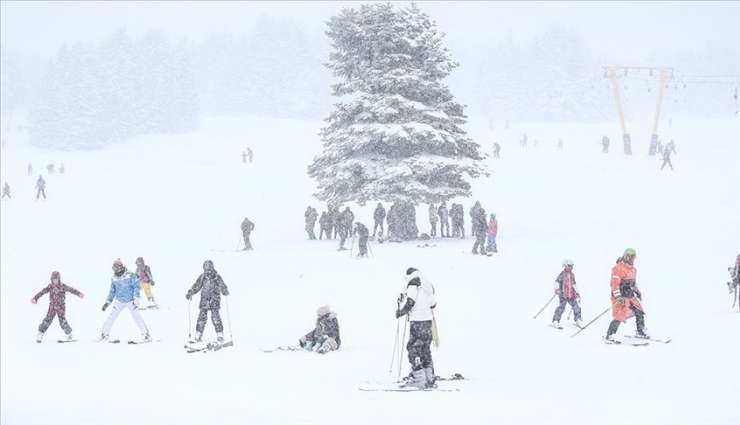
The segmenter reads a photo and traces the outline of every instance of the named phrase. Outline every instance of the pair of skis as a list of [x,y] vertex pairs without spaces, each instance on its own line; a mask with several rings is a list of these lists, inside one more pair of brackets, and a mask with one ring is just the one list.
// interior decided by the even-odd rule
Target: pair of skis
[[466,379],[458,372],[446,377],[437,376],[433,387],[419,387],[396,381],[388,383],[379,382],[366,382],[358,388],[360,391],[369,392],[416,392],[420,391],[425,392],[460,392],[460,387],[452,386],[451,381],[462,381]]
[[204,346],[198,347],[189,344],[197,343],[193,341],[185,345],[184,347],[187,353],[193,353],[200,352],[204,353],[207,352],[218,351],[224,348],[233,347],[233,341],[217,342],[209,342]]

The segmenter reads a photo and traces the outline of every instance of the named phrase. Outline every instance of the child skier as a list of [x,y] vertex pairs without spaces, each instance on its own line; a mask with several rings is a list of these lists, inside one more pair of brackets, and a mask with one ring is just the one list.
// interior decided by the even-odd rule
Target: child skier
[[572,270],[574,264],[572,260],[567,259],[562,262],[563,269],[557,277],[555,283],[555,292],[559,297],[560,302],[554,313],[552,323],[553,327],[561,329],[560,320],[563,313],[566,307],[566,303],[570,304],[574,312],[575,325],[580,328],[582,327],[581,318],[581,310],[578,302],[580,297],[576,287],[576,282],[574,274]]
[[113,264],[112,269],[114,274],[111,279],[111,285],[108,297],[102,308],[104,312],[112,302],[113,306],[109,316],[104,323],[101,334],[100,341],[107,341],[112,327],[119,314],[125,309],[129,310],[137,325],[141,333],[143,342],[147,342],[151,341],[150,334],[138,309],[138,301],[140,290],[140,286],[139,279],[133,274],[128,272],[120,259],[116,259]]
[[81,298],[84,298],[84,294],[78,290],[61,282],[60,273],[57,271],[53,271],[50,278],[51,283],[45,287],[40,291],[31,299],[31,303],[36,304],[39,298],[48,292],[50,301],[47,315],[39,326],[36,342],[41,343],[44,334],[53,320],[56,315],[60,325],[67,336],[67,340],[73,341],[72,330],[65,316],[66,310],[65,293],[69,292]]
[[194,294],[201,292],[201,296],[199,306],[200,311],[196,326],[196,336],[195,341],[200,343],[208,316],[208,311],[211,310],[211,319],[217,334],[217,340],[219,343],[224,341],[223,334],[223,324],[220,315],[220,303],[221,295],[228,296],[229,292],[221,276],[217,273],[211,260],[206,260],[203,265],[204,272],[198,277],[196,281],[186,295],[186,299],[190,300]]
[[336,315],[329,306],[322,306],[317,309],[317,318],[315,328],[311,331],[299,339],[299,345],[306,350],[311,351],[315,351],[320,354],[324,354],[330,351],[338,350],[341,344],[338,321]]
[[152,292],[151,287],[155,284],[152,277],[151,271],[149,266],[144,263],[144,259],[141,257],[136,258],[136,274],[139,280],[140,286],[152,308],[157,308],[158,306],[155,301]]
[[641,299],[641,293],[636,284],[636,270],[633,264],[636,257],[636,251],[631,248],[627,248],[624,252],[623,256],[618,259],[616,264],[612,269],[610,285],[611,289],[611,298],[613,319],[609,326],[607,331],[606,340],[610,342],[614,341],[613,337],[616,333],[621,322],[625,321],[632,316],[636,316],[636,336],[642,338],[648,339],[649,337],[645,332],[644,311],[640,301]]

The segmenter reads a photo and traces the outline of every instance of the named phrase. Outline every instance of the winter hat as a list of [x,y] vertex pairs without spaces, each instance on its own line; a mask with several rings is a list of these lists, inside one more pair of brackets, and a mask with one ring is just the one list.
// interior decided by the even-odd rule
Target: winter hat
[[136,262],[137,265],[142,264],[142,265],[144,264],[144,260],[143,257],[137,257]]
[[331,313],[331,307],[328,305],[324,305],[320,307],[316,310],[317,317],[320,317]]
[[408,268],[405,275],[406,281],[407,283],[414,279],[419,278],[420,278],[420,275],[417,269],[416,269],[412,267]]
[[570,266],[572,267],[574,264],[573,260],[569,259],[564,259],[562,263],[563,267]]
[[119,257],[113,262],[112,269],[117,276],[119,276],[124,273],[126,269]]
[[52,282],[55,278],[60,280],[61,282],[60,273],[57,271],[53,271],[51,274],[50,280],[52,280]]
[[212,261],[211,260],[207,260],[203,263],[203,267],[204,271],[212,271],[214,270],[214,266]]

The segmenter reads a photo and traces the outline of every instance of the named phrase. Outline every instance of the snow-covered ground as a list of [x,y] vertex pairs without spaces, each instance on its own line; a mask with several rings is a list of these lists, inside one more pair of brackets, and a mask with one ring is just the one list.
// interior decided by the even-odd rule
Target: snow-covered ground
[[[674,122],[665,139],[675,137],[678,153],[674,158],[675,172],[659,171],[660,159],[646,156],[650,127],[638,124],[633,131],[634,157],[623,157],[615,124],[512,124],[512,130],[491,130],[474,120],[468,128],[489,154],[493,140],[502,142],[502,160],[487,159],[492,175],[474,182],[474,198],[463,200],[469,232],[468,209],[476,199],[499,218],[499,254],[491,258],[470,255],[473,240],[435,240],[432,248],[418,248],[416,242],[371,245],[374,258],[359,261],[337,250],[338,241],[307,241],[302,216],[308,203],[323,211],[324,207],[310,197],[315,188],[305,169],[321,148],[317,134],[321,123],[247,118],[209,120],[197,135],[148,137],[97,152],[57,152],[33,149],[11,134],[2,153],[1,180],[10,182],[14,199],[1,201],[0,255],[0,421],[4,424],[184,424],[301,423],[310,424],[377,423],[740,424],[739,313],[731,311],[726,288],[727,268],[740,250],[740,163],[740,121]],[[387,379],[396,326],[393,312],[406,267],[417,267],[436,284],[441,347],[433,351],[437,374],[462,373],[468,380],[459,384],[460,392],[375,393],[357,391],[363,381]],[[627,246],[638,249],[636,264],[650,334],[674,338],[672,343],[637,347],[604,345],[601,340],[609,321],[608,314],[573,339],[571,324],[562,332],[548,327],[554,305],[533,321],[532,316],[549,297],[563,257],[573,258],[586,321],[608,307],[610,266]],[[94,343],[107,313],[100,310],[108,292],[112,261],[119,256],[131,270],[138,255],[146,258],[157,282],[153,292],[164,309],[142,312],[157,342],[139,346]],[[212,259],[232,293],[222,313],[236,346],[209,354],[186,354],[181,346],[187,337],[188,303],[183,296],[200,272],[204,259]],[[29,299],[48,282],[51,271],[60,270],[63,281],[85,292],[85,299],[67,296],[67,316],[80,343],[56,344],[63,333],[55,320],[41,345],[32,339],[48,305],[46,296],[33,306]],[[259,348],[292,344],[314,325],[316,307],[329,302],[339,312],[343,349],[324,356],[304,352],[264,353]],[[46,174],[48,201],[35,201],[33,187],[38,174],[25,174],[30,160],[37,171],[48,162],[65,163],[66,174]],[[244,215],[255,221],[254,252],[235,252]],[[113,336],[125,340],[138,336],[132,319],[124,312],[113,329]],[[370,226],[373,205],[352,206],[357,219]],[[517,145],[522,131],[540,144],[524,154]],[[241,164],[240,153],[249,145],[255,150],[254,164]],[[612,138],[611,153],[602,156],[600,141],[605,132]],[[417,207],[419,228],[427,230],[426,206]],[[633,320],[620,328],[620,335],[634,332]],[[565,141],[565,153],[554,150],[557,136]],[[214,338],[210,321],[206,336]]]

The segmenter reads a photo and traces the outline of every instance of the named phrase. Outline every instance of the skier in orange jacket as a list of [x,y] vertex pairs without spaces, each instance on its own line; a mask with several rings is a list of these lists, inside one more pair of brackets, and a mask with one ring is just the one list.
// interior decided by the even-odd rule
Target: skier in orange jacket
[[624,252],[623,256],[617,260],[617,264],[612,269],[611,280],[610,284],[611,288],[611,293],[612,311],[613,319],[608,328],[606,338],[609,341],[613,341],[613,337],[616,333],[621,322],[625,321],[634,315],[636,319],[636,336],[643,338],[650,338],[645,332],[644,311],[640,301],[641,299],[641,293],[636,284],[636,270],[633,264],[636,256],[636,251],[631,248],[627,248]]

